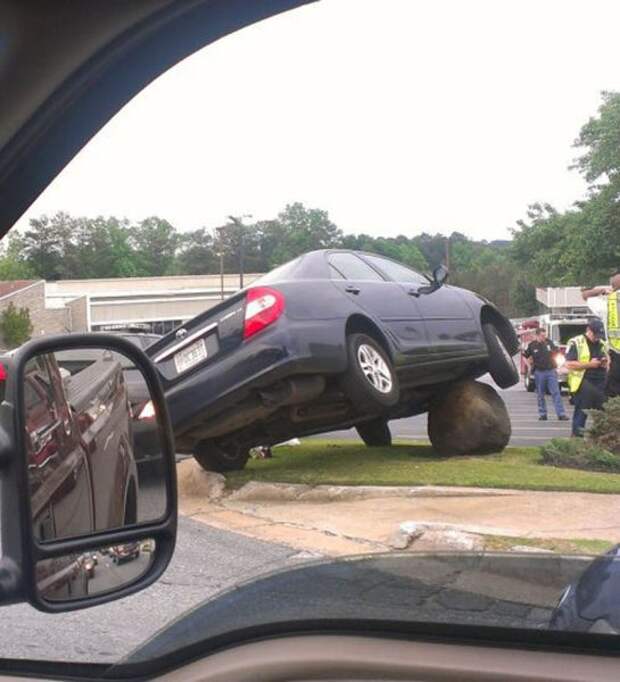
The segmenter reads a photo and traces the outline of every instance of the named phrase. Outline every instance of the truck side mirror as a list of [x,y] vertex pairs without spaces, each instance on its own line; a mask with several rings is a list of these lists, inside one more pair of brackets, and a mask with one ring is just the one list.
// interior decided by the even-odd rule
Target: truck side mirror
[[26,600],[41,610],[53,612],[73,610],[114,600],[145,588],[161,575],[173,554],[177,516],[174,443],[165,400],[157,373],[144,352],[122,337],[101,334],[71,335],[39,339],[22,346],[14,356],[0,357],[7,379],[4,402],[0,406],[0,449],[2,558],[0,562],[0,604]]

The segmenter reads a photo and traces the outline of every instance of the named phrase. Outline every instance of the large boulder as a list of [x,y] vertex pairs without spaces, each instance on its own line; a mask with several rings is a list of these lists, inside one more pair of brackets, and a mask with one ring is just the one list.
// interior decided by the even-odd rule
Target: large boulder
[[509,415],[504,402],[497,392],[489,385],[470,380],[466,380],[449,386],[433,400],[429,408],[428,421],[428,434],[434,450],[439,454],[445,456],[475,454],[487,454],[501,452],[508,444],[511,434],[511,424]]

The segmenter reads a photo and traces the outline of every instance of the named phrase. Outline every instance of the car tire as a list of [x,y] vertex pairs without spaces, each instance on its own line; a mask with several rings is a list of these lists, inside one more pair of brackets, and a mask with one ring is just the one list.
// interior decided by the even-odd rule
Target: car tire
[[242,470],[245,466],[250,456],[249,449],[240,445],[231,443],[223,444],[213,440],[206,440],[198,443],[193,453],[195,460],[199,463],[201,467],[207,471],[222,473]]
[[356,429],[360,437],[368,447],[387,447],[391,446],[392,442],[391,432],[387,420],[379,418],[371,421],[362,423],[357,425]]
[[348,357],[348,367],[341,380],[341,388],[358,412],[369,414],[392,407],[398,403],[400,391],[397,375],[387,354],[375,339],[365,334],[359,333],[349,334],[346,340]]
[[489,363],[488,368],[491,375],[497,386],[503,389],[509,388],[519,382],[519,373],[513,359],[504,344],[497,332],[496,328],[491,324],[483,324],[482,328],[489,353]]

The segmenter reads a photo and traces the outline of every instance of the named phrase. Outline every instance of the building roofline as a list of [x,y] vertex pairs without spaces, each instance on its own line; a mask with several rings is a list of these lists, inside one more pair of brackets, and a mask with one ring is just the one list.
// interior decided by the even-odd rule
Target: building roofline
[[35,281],[31,281],[31,283],[27,285],[14,290],[14,291],[8,293],[0,296],[0,301],[3,301],[19,293],[22,293],[40,284],[45,284],[45,280],[40,279]]

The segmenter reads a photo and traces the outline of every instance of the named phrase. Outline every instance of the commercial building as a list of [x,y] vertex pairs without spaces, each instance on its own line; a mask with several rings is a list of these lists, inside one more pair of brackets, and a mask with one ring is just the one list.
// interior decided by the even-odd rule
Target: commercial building
[[[33,336],[53,333],[95,331],[109,331],[123,327],[136,327],[157,333],[166,333],[239,290],[239,275],[200,275],[160,277],[77,280],[63,280],[51,282],[25,280],[0,283],[0,313],[12,302],[17,308],[28,307],[33,328]],[[245,274],[244,285],[248,285],[261,275]]]

